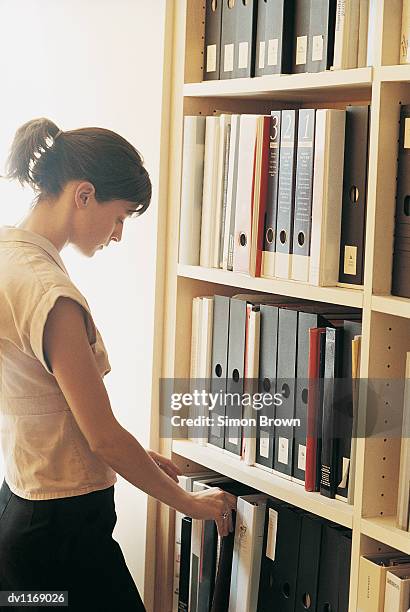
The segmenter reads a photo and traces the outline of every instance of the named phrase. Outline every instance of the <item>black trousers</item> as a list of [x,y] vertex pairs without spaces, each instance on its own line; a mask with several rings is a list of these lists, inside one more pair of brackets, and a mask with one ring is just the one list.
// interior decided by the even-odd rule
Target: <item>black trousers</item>
[[[117,519],[114,501],[114,486],[107,489],[73,497],[48,500],[26,500],[11,492],[5,481],[0,490],[0,590],[53,591],[68,591],[69,606],[59,609],[74,612],[101,612],[105,611],[144,612],[145,608],[124,559],[120,546],[111,536]],[[0,607],[5,610],[35,610],[45,612],[46,607]]]

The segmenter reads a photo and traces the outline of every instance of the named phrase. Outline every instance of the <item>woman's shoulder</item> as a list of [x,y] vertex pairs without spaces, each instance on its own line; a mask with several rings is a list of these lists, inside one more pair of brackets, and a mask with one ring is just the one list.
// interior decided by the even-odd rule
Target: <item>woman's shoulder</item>
[[40,250],[27,252],[24,247],[12,251],[6,254],[0,252],[0,293],[22,294],[23,291],[26,295],[26,299],[32,299],[37,300],[48,291],[59,287],[71,289],[83,297],[81,293],[69,276],[48,254]]
[[0,252],[0,307],[4,314],[9,313],[7,320],[14,321],[14,325],[18,327],[21,333],[29,329],[38,317],[42,321],[60,296],[71,298],[81,305],[87,315],[90,337],[95,339],[96,333],[90,309],[86,299],[67,274],[48,254],[41,251],[26,253],[24,248],[19,248],[14,250],[6,256]]

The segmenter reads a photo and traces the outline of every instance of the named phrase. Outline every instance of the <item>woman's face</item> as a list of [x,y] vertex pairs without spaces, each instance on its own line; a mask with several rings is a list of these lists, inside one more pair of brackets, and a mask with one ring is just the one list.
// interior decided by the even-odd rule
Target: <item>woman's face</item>
[[80,252],[89,257],[92,257],[96,251],[105,247],[113,240],[117,242],[121,240],[124,222],[127,217],[136,212],[137,204],[123,200],[113,200],[105,202],[97,202],[94,193],[83,192],[78,194],[75,219],[72,228],[73,229],[70,242],[77,247]]
[[95,204],[90,208],[90,212],[87,235],[84,236],[84,250],[87,249],[90,257],[98,250],[108,246],[112,240],[119,242],[122,236],[124,220],[135,212],[135,205],[124,200],[117,200],[101,203],[96,202],[93,198]]

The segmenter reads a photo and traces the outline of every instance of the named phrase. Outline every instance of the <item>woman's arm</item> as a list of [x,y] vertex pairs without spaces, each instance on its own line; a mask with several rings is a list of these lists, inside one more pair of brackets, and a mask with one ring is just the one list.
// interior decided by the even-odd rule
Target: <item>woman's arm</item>
[[167,476],[133,436],[121,426],[113,414],[106,389],[97,367],[87,336],[82,307],[70,298],[59,298],[49,314],[45,327],[43,339],[44,354],[74,416],[92,451],[128,481],[148,494],[176,509],[195,518],[210,519],[216,520],[220,533],[226,534],[229,521],[221,521],[222,514],[236,507],[235,497],[218,489],[200,494],[187,493],[171,478]]

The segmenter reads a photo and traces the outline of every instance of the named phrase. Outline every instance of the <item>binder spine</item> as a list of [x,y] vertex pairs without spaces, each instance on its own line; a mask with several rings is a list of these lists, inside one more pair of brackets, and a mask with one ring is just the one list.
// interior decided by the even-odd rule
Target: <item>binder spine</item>
[[234,70],[237,63],[236,25],[237,2],[231,3],[226,0],[222,0],[223,4],[221,24],[221,40],[220,63],[220,79],[230,79],[235,77]]
[[346,112],[346,121],[344,167],[342,215],[340,257],[339,280],[344,283],[363,284],[365,235],[365,227],[367,196],[368,139],[369,131],[369,106],[347,107]]
[[[227,382],[227,365],[228,353],[229,331],[229,320],[230,300],[228,297],[215,295],[214,298],[214,313],[213,330],[212,357],[211,392],[225,395]],[[224,421],[225,415],[225,405],[218,402],[212,412],[211,417],[214,423],[209,427],[208,434],[208,441],[219,448],[223,448],[224,442],[224,426],[218,422],[219,417]]]
[[229,123],[226,129],[226,136],[224,152],[223,173],[222,202],[220,231],[219,238],[219,251],[218,255],[219,259],[219,267],[223,268],[223,258],[224,240],[226,219],[227,207],[228,178],[230,147],[231,129],[231,124]]
[[294,43],[292,67],[292,73],[302,73],[307,71],[307,64],[310,50],[309,45],[309,37],[310,15],[311,0],[295,0],[294,27]]
[[340,408],[337,413],[337,436],[339,441],[338,446],[337,477],[337,485],[336,498],[347,502],[350,483],[351,467],[351,455],[353,424],[355,420],[353,396],[352,361],[353,355],[352,356],[354,338],[361,335],[362,331],[362,327],[361,322],[346,321],[343,326],[343,344],[342,377],[340,381],[340,398],[341,396]]
[[251,253],[250,274],[257,277],[261,276],[262,257],[264,238],[264,226],[266,214],[268,178],[268,160],[271,116],[263,116],[259,118],[257,142],[255,161],[255,170],[253,191],[252,214],[252,229],[251,236],[252,244]]
[[[276,388],[277,352],[279,308],[267,305],[261,305],[260,310],[261,315],[260,332],[260,360],[259,383],[259,393],[275,395]],[[256,463],[270,469],[273,469],[274,447],[275,436],[274,427],[261,426],[260,421],[260,416],[272,420],[275,416],[275,407],[264,402],[263,408],[258,412],[257,429],[257,442]]]
[[311,0],[311,5],[309,27],[309,49],[307,65],[307,72],[320,72],[329,69],[333,64],[334,39],[336,12],[336,4],[337,0]]
[[290,73],[292,68],[292,50],[294,21],[293,17],[294,13],[294,0],[269,0],[258,3],[258,13],[256,39],[255,62],[255,76],[260,76],[268,74]]
[[290,258],[292,242],[294,203],[296,159],[296,137],[297,131],[298,111],[294,110],[282,110],[282,122],[280,152],[277,218],[275,248],[276,252],[275,261],[275,271],[276,275],[285,278],[289,278],[290,272]]
[[309,272],[310,238],[311,228],[313,184],[314,156],[315,114],[315,109],[301,109],[299,113],[297,155],[297,160],[294,213],[292,260],[292,278],[308,282]]
[[233,115],[231,122],[231,131],[229,155],[229,163],[227,185],[227,201],[225,217],[224,243],[223,250],[223,268],[232,271],[233,267],[234,231],[235,226],[237,182],[238,170],[239,144],[241,115]]
[[267,201],[264,228],[264,237],[261,276],[270,278],[274,277],[274,259],[276,236],[277,210],[280,149],[281,111],[271,111],[268,168]]
[[189,608],[189,589],[190,567],[191,541],[192,518],[188,517],[183,517],[181,523],[181,544],[180,567],[179,583],[178,606],[177,608],[178,612],[188,612]]
[[233,75],[234,78],[242,78],[253,77],[255,74],[255,52],[258,0],[248,0],[245,2],[236,2],[235,5],[236,12],[235,17],[235,25],[236,55],[237,61],[234,68]]
[[212,267],[212,259],[216,209],[218,177],[218,164],[217,166],[220,134],[220,122],[219,117],[207,116],[206,121],[205,151],[204,158],[203,192],[202,203],[201,231],[200,252],[200,266],[207,267]]
[[298,318],[297,345],[297,357],[295,407],[295,419],[299,419],[300,425],[295,427],[294,434],[293,463],[292,476],[297,480],[303,483],[305,482],[306,470],[307,433],[308,405],[308,376],[309,354],[309,329],[318,327],[319,321],[319,316],[315,314],[300,312]]
[[204,76],[204,80],[218,80],[220,77],[220,61],[221,39],[223,0],[206,0],[205,19]]
[[321,465],[321,414],[322,408],[321,399],[322,383],[321,378],[323,374],[321,371],[321,338],[325,336],[326,330],[324,328],[309,329],[309,340],[308,391],[307,424],[306,455],[305,490],[310,491],[318,491],[320,482],[318,475]]
[[[246,301],[232,298],[230,302],[229,327],[228,363],[227,374],[227,391],[228,395],[226,407],[226,419],[232,419],[232,424],[236,420],[242,420],[242,398],[244,390],[244,364],[245,342],[246,318]],[[225,426],[225,439],[224,448],[229,451],[237,455],[241,456],[242,425],[229,424]]]
[[311,515],[304,515],[302,519],[300,542],[299,563],[297,577],[296,598],[295,612],[303,612],[307,609],[317,610],[317,596],[320,565],[320,552],[323,520]]
[[256,166],[255,161],[258,127],[258,115],[242,115],[241,120],[241,129],[239,142],[238,161],[236,207],[234,225],[233,256],[233,271],[243,273],[250,274],[251,260],[252,232],[252,221],[254,210],[253,203]]
[[402,105],[400,113],[400,129],[398,163],[397,191],[395,225],[393,265],[392,294],[403,297],[410,297],[410,276],[408,272],[410,261],[410,250],[408,237],[410,236],[410,212],[409,208],[410,180],[410,142],[408,137],[410,122],[410,105]]
[[326,328],[326,345],[325,372],[323,406],[322,431],[321,474],[320,493],[327,497],[334,498],[336,493],[337,481],[338,440],[336,437],[336,413],[338,400],[339,382],[338,378],[341,376],[340,359],[339,351],[340,353],[342,338],[342,329],[334,328]]
[[205,117],[185,116],[184,123],[183,158],[181,191],[180,233],[179,238],[179,264],[199,265],[201,220],[205,139]]
[[290,478],[292,472],[293,428],[288,421],[294,418],[297,347],[297,329],[298,315],[297,311],[281,308],[279,312],[277,368],[277,383],[276,392],[281,394],[282,404],[276,406],[275,419],[282,419],[288,422],[275,426],[275,436],[274,469]]

